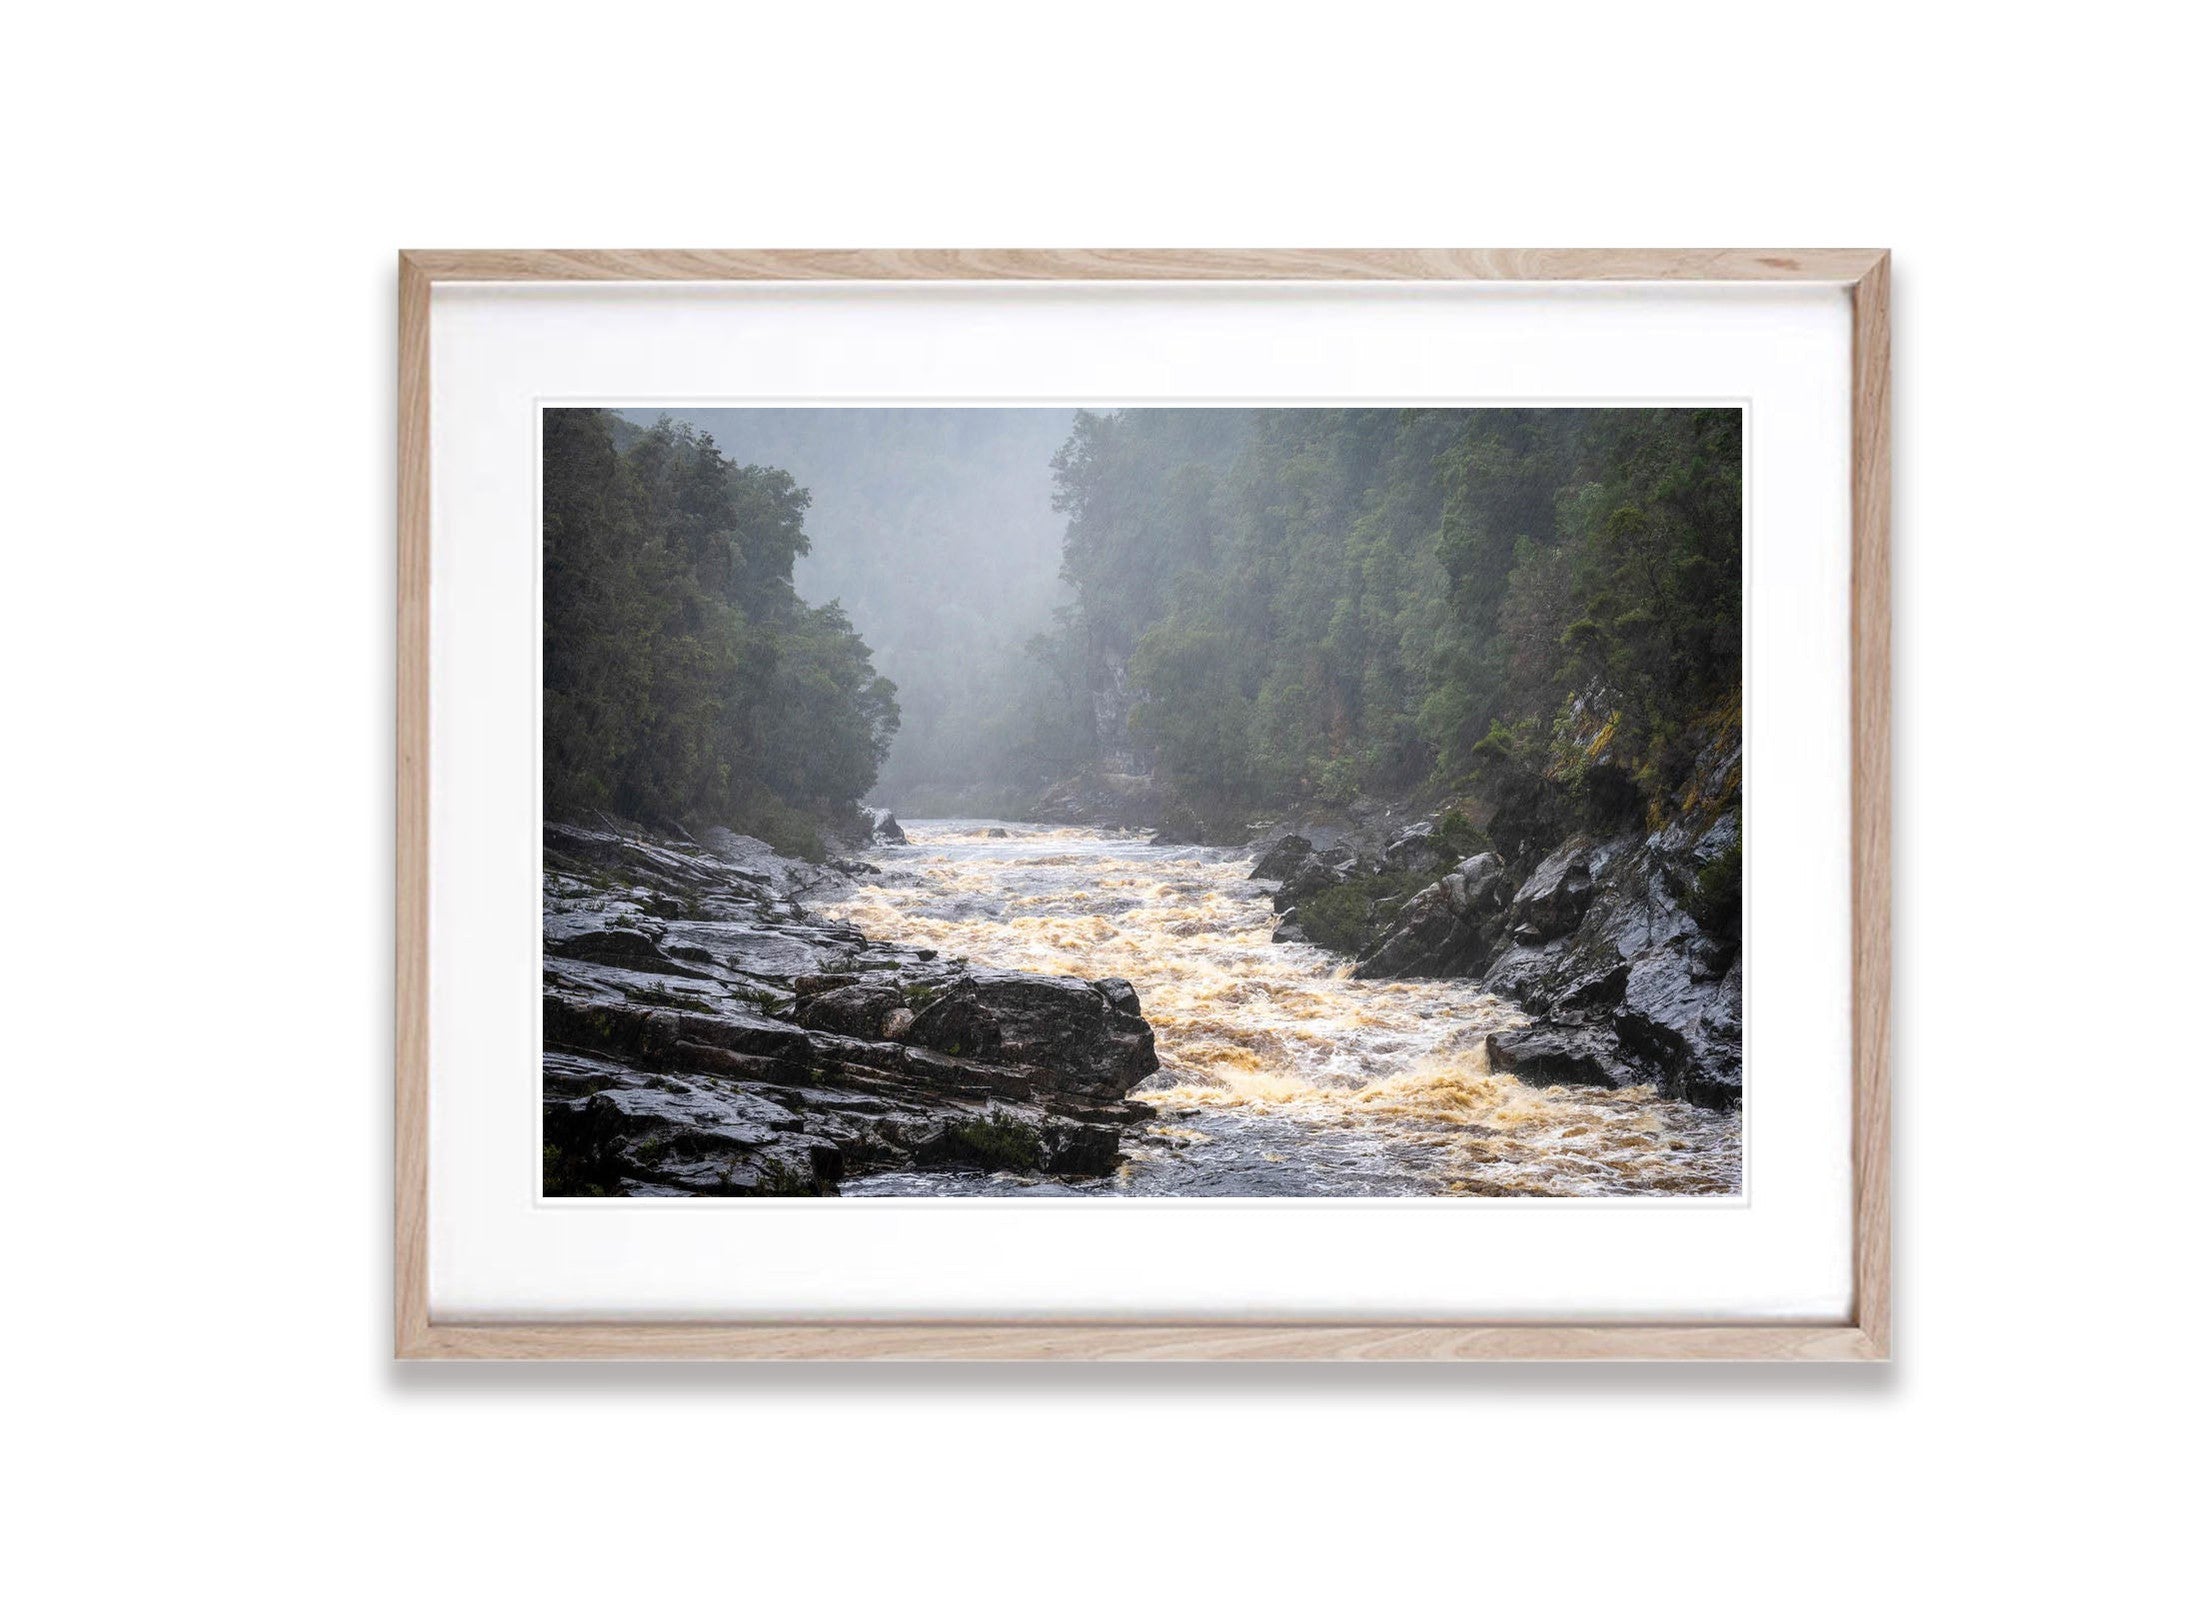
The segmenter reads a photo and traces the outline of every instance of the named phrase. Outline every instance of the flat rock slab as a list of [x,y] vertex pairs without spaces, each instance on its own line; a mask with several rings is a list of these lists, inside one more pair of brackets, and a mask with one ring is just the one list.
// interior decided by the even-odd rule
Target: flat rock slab
[[842,1177],[906,1167],[962,1166],[1074,1176],[1112,1171],[1122,1129],[1151,1113],[1123,1096],[1158,1065],[1133,986],[995,970],[871,940],[806,908],[845,890],[846,876],[781,858],[759,841],[716,832],[699,844],[565,825],[546,827],[543,1098],[545,1192],[586,1196],[832,1194]]

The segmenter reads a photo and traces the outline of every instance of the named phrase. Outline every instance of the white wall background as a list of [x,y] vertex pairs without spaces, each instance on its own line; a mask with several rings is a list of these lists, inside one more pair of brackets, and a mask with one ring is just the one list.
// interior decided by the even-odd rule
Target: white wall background
[[[222,1591],[726,1592],[1615,1589],[2130,1588],[2187,1509],[2191,1027],[2189,650],[2193,537],[2188,88],[2167,11],[2106,2],[2034,22],[1910,6],[1045,7],[737,8],[659,6],[40,7],[9,30],[5,534],[8,1155],[10,1562],[40,1572],[21,1592],[141,1591],[209,1580]],[[394,272],[399,245],[1888,244],[1897,251],[1899,1362],[1888,1370],[395,1370],[386,1357]]]

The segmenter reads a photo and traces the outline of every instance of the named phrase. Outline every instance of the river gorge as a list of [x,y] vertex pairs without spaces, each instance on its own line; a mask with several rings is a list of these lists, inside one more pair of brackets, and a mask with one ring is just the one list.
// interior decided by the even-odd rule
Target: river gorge
[[[543,1191],[548,1197],[1588,1197],[1731,1194],[1742,1184],[1742,1116],[1715,1074],[1647,1069],[1638,1053],[1694,1040],[1707,1067],[1726,1046],[1714,1010],[1684,1010],[1732,987],[1737,967],[1672,999],[1674,964],[1706,941],[1683,914],[1661,906],[1649,867],[1683,858],[1672,841],[1561,849],[1522,881],[1498,918],[1518,930],[1488,977],[1361,978],[1352,960],[1287,936],[1269,852],[1160,843],[1145,831],[974,821],[895,822],[881,812],[874,836],[846,856],[806,863],[719,827],[698,838],[613,824],[544,824]],[[1437,927],[1462,885],[1487,874],[1484,860],[1465,862],[1407,905],[1388,948]],[[1618,998],[1603,1019],[1545,996],[1552,982],[1583,986]],[[1517,942],[1570,898],[1572,932]],[[1415,948],[1454,950],[1451,934]]]
[[1552,1198],[1736,1195],[1743,1187],[1742,411],[1735,407],[732,407],[542,410],[543,732],[542,1193],[551,1198],[1065,1197]]
[[1533,1086],[1489,1069],[1483,1040],[1527,1020],[1513,1005],[1466,981],[1354,980],[1347,961],[1304,943],[1276,943],[1268,889],[1249,877],[1247,851],[1158,845],[1133,832],[947,820],[904,822],[908,843],[876,848],[848,896],[819,910],[879,941],[931,949],[985,966],[1089,979],[1122,978],[1134,987],[1153,1032],[1161,1068],[1129,1095],[1156,1114],[1125,1132],[1114,1174],[1071,1179],[951,1168],[886,1171],[842,1183],[845,1195],[1573,1196],[1735,1193],[1741,1181],[1741,1119],[1631,1087]]

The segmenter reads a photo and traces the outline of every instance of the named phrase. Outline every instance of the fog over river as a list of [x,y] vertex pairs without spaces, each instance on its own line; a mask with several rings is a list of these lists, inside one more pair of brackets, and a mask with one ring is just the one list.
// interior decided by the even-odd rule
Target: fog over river
[[1465,981],[1355,982],[1337,957],[1308,945],[1271,942],[1276,917],[1267,892],[1247,878],[1246,851],[1151,846],[1136,834],[962,820],[904,821],[910,842],[871,854],[882,871],[828,911],[876,938],[927,947],[999,967],[1132,982],[1155,1034],[1162,1070],[1132,1094],[1159,1113],[1126,1136],[1117,1175],[1074,1182],[960,1172],[899,1171],[845,1182],[844,1194],[1387,1196],[1737,1193],[1741,1178],[1741,1121],[1642,1091],[1530,1086],[1488,1071],[1482,1039],[1526,1020],[1514,1007]]

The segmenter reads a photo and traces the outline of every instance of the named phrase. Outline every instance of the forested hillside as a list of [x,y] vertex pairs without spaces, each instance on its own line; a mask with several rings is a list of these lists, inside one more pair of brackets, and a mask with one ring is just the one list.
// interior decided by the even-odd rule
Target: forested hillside
[[805,598],[839,602],[898,690],[902,729],[880,772],[877,801],[914,814],[995,814],[1011,810],[1044,786],[1041,755],[1025,747],[1041,720],[1033,700],[1044,680],[1023,648],[1068,597],[1061,578],[1062,519],[1053,506],[1049,460],[1069,432],[1074,412],[1040,408],[808,408],[760,407],[628,412],[643,427],[663,417],[690,424],[735,458],[785,469],[813,496],[804,519],[810,546],[795,564],[794,581]]
[[729,461],[708,437],[669,421],[614,443],[614,419],[602,410],[546,410],[543,441],[545,809],[554,818],[600,809],[645,822],[725,824],[806,855],[820,853],[819,825],[848,814],[873,784],[898,722],[894,685],[873,669],[869,650],[838,605],[806,605],[792,586],[793,563],[809,547],[803,524],[808,495],[785,470]]
[[1681,785],[1703,740],[1737,720],[1741,637],[1741,419],[1738,410],[1360,410],[1081,412],[1054,463],[1074,605],[1041,652],[1058,660],[1063,687],[1033,745],[1057,752],[1058,771],[1094,760],[1152,764],[1196,820],[1220,833],[1249,814],[1375,796],[1430,799],[1458,790],[1476,796],[1485,818],[1543,846],[1602,804],[1652,813]]
[[546,433],[546,753],[552,807],[599,807],[645,819],[712,818],[806,846],[814,821],[868,793],[916,814],[1018,814],[1061,780],[1104,771],[1145,786],[1170,829],[1226,841],[1251,819],[1378,801],[1457,809],[1508,850],[1655,818],[1683,788],[1702,748],[1739,730],[1742,422],[1738,410],[1232,409],[759,409],[663,413],[551,412]]

